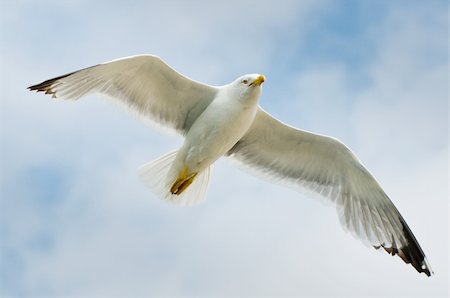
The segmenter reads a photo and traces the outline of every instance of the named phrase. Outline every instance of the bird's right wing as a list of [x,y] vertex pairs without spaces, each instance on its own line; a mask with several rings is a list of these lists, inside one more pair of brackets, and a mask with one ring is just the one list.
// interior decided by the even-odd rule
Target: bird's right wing
[[270,178],[287,182],[291,185],[314,192],[334,203],[337,209],[342,225],[360,239],[376,248],[382,247],[391,254],[397,254],[407,263],[411,263],[417,271],[430,275],[432,271],[420,246],[403,218],[378,183],[348,148],[340,142],[335,139],[314,134],[291,127],[279,121],[261,109],[259,109],[252,125],[244,137],[232,148],[228,154],[247,166]]
[[118,100],[135,112],[161,124],[166,125],[184,135],[195,120],[213,100],[218,90],[216,87],[211,86],[194,81],[176,72],[157,56],[149,55],[139,55],[115,60],[90,67],[51,79],[30,87],[28,89],[45,92],[55,98],[60,98],[76,100],[85,95],[96,92],[102,93]]

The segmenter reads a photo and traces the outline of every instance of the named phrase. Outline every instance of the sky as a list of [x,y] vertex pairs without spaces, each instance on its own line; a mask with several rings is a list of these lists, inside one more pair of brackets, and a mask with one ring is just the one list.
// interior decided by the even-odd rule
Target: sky
[[[448,1],[332,1],[326,0],[284,1],[12,1],[0,0],[0,85],[0,296],[10,297],[87,296],[144,296],[255,295],[313,297],[365,296],[376,297],[443,297],[448,295],[449,265],[448,110]],[[157,54],[175,69],[193,79],[213,85],[224,85],[245,73],[263,73],[266,77],[260,104],[269,113],[293,126],[338,138],[354,151],[380,183],[404,217],[427,255],[435,274],[428,278],[397,258],[367,247],[340,228],[335,209],[294,190],[258,179],[235,167],[231,160],[221,159],[215,165],[207,199],[203,204],[191,207],[180,207],[158,200],[140,181],[136,171],[139,166],[181,146],[183,139],[153,129],[100,96],[91,95],[76,102],[53,101],[47,96],[26,91],[29,85],[85,67],[117,58],[142,53]]]

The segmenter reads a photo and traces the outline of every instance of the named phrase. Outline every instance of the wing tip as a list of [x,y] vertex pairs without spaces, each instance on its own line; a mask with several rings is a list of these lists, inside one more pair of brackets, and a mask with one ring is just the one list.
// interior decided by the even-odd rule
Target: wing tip
[[398,248],[394,247],[387,247],[383,244],[373,247],[378,250],[381,246],[387,252],[393,256],[398,255],[406,264],[410,264],[420,273],[425,273],[429,277],[434,274],[434,273],[424,253],[412,232],[402,217],[400,216],[400,221],[403,227],[403,232],[405,237],[408,243],[402,247]]
[[374,246],[375,249],[380,249],[381,247],[388,253],[393,256],[398,255],[406,264],[410,264],[415,268],[417,272],[422,273],[424,273],[429,277],[434,274],[434,272],[431,268],[425,256],[424,257],[419,263],[415,260],[411,260],[408,256],[410,249],[409,246],[404,247],[399,249],[391,247],[386,247],[382,245],[378,246]]
[[67,74],[50,79],[38,84],[30,86],[26,88],[30,91],[43,92],[47,95],[51,95],[54,98],[56,98],[56,92],[52,88],[58,80],[62,79],[71,75],[76,72],[72,72]]

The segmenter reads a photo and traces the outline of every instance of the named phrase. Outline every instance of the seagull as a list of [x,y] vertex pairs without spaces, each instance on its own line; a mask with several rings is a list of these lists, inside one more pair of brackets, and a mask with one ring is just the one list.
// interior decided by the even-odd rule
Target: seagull
[[294,187],[320,195],[335,206],[342,226],[357,238],[376,249],[382,248],[391,255],[398,255],[405,263],[410,264],[419,272],[430,276],[433,272],[427,259],[418,242],[402,216],[378,183],[350,149],[335,138],[312,133],[292,127],[280,121],[261,108],[259,103],[265,76],[260,74],[246,74],[223,86],[213,86],[195,81],[177,72],[156,55],[137,55],[118,59],[86,68],[53,78],[29,87],[31,91],[44,92],[56,99],[77,100],[89,94],[100,93],[121,104],[134,113],[145,119],[170,128],[184,136],[184,143],[180,148],[142,166],[138,172],[146,184],[155,194],[163,199],[179,205],[191,205],[205,200],[213,163],[222,156],[231,157],[249,169],[268,179],[285,182]]

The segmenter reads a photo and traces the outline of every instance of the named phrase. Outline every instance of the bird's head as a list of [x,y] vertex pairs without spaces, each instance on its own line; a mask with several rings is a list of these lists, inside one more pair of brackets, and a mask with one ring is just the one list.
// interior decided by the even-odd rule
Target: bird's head
[[259,98],[259,97],[261,93],[262,86],[260,86],[264,83],[265,79],[265,76],[261,74],[248,74],[242,76],[238,78],[231,84],[234,88],[237,92],[238,91],[241,96],[246,97],[254,97]]

